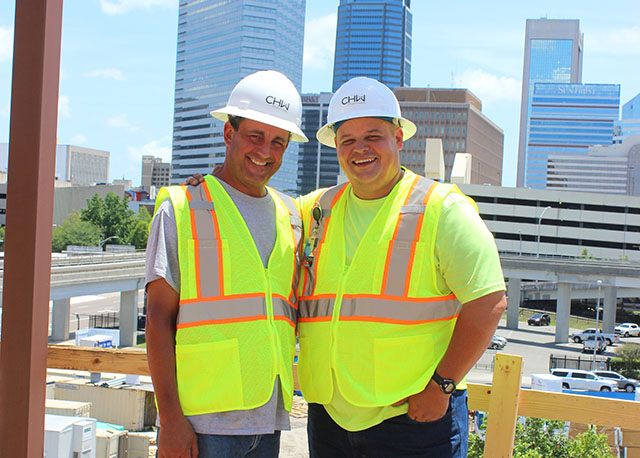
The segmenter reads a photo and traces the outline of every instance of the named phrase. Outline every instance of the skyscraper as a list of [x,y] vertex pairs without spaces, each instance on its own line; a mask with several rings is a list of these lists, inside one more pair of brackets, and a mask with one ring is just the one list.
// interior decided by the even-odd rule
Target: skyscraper
[[302,101],[303,110],[302,117],[302,128],[310,142],[299,144],[298,175],[298,185],[297,194],[304,195],[315,189],[337,185],[337,179],[340,169],[335,148],[330,148],[320,143],[316,138],[316,131],[327,122],[328,107],[332,93],[320,93],[318,94],[302,94]]
[[622,143],[623,138],[628,136],[640,134],[640,94],[638,94],[622,106],[622,113],[621,120],[617,121],[614,126],[614,143]]
[[410,0],[340,0],[338,14],[334,63],[333,86],[334,93],[345,81],[358,76],[367,76],[378,80],[392,89],[396,87],[410,86],[412,33],[412,14],[410,8]]
[[470,153],[472,157],[471,166],[471,183],[501,185],[504,132],[482,113],[482,103],[474,94],[465,89],[419,88],[397,88],[394,92],[399,101],[403,116],[415,123],[418,129],[415,136],[404,142],[400,157],[402,165],[419,174],[425,174],[427,139],[441,139],[444,155],[445,181],[450,181],[455,157],[457,153]]
[[[225,105],[231,90],[241,78],[256,71],[271,69],[280,71],[289,77],[297,88],[301,89],[305,6],[305,0],[281,0],[277,2],[264,0],[184,0],[180,2],[177,51],[172,164],[172,183],[179,183],[195,172],[209,172],[214,166],[223,162],[225,153],[223,137],[223,123],[210,116],[210,111]],[[294,191],[296,186],[297,162],[297,142],[289,145],[280,170],[271,180],[270,185],[284,191]]]
[[525,177],[527,173],[528,161],[528,154],[527,150],[531,101],[531,96],[535,82],[581,83],[582,77],[582,59],[583,35],[580,31],[578,20],[552,20],[544,19],[527,19],[526,24],[524,58],[522,86],[520,127],[517,174],[517,186],[525,186]]
[[564,190],[608,192],[616,187],[615,180],[615,159],[597,158],[595,154],[589,155],[589,146],[611,144],[613,137],[613,123],[617,120],[620,107],[620,84],[579,84],[535,83],[530,105],[529,133],[527,147],[527,165],[524,185],[531,188],[546,189],[559,188]]

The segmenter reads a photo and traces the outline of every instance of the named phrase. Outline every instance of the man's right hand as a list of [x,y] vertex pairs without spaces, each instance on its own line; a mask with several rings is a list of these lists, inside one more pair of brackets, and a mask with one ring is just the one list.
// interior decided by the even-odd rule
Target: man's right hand
[[197,458],[198,454],[197,437],[192,427],[184,416],[171,422],[165,422],[161,420],[161,425],[158,440],[158,458]]
[[186,178],[182,185],[189,185],[196,186],[204,182],[204,176],[199,173],[195,173],[190,177]]

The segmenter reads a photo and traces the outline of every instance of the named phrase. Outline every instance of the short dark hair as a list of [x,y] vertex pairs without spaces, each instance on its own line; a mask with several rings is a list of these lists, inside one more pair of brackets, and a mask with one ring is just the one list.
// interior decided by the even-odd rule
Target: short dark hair
[[237,131],[241,122],[244,118],[239,116],[229,115],[228,116],[228,121],[232,128],[236,131]]

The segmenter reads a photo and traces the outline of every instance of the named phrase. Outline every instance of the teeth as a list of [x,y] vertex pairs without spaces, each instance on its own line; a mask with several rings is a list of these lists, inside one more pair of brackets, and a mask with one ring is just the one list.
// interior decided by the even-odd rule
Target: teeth
[[370,159],[353,160],[354,164],[363,164],[372,162],[376,159],[374,158],[368,158]]
[[250,157],[249,156],[249,160],[253,163],[260,166],[264,166],[268,163],[266,162],[258,161]]

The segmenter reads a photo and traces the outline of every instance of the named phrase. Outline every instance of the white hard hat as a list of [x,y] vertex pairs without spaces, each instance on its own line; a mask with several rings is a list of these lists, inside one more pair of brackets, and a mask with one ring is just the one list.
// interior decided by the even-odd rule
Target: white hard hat
[[403,130],[403,140],[407,140],[414,135],[417,129],[414,123],[402,117],[400,107],[397,99],[393,93],[388,87],[376,80],[366,77],[355,77],[346,82],[335,92],[330,101],[328,109],[327,124],[320,128],[316,135],[318,141],[327,146],[335,147],[335,137],[334,124],[354,118],[368,117],[389,118]]
[[290,132],[292,141],[301,142],[308,142],[307,138],[300,128],[301,124],[302,105],[300,96],[294,85],[286,76],[279,72],[271,70],[256,72],[245,77],[237,83],[230,95],[226,107],[211,111],[211,115],[226,122],[229,115],[242,117],[263,123],[286,130]]

